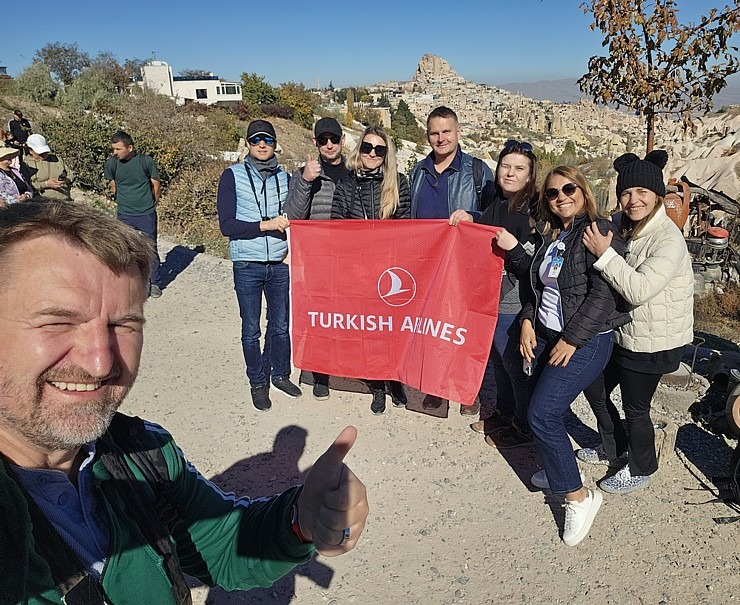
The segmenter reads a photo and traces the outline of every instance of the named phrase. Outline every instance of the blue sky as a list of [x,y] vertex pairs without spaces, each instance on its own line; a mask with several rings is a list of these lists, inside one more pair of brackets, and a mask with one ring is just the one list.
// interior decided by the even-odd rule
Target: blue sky
[[[8,66],[8,73],[15,76],[30,63],[36,50],[51,42],[75,43],[92,55],[102,50],[113,52],[121,61],[127,58],[151,59],[152,53],[172,66],[174,74],[183,69],[205,69],[227,79],[239,79],[241,72],[257,72],[274,85],[289,81],[325,86],[331,81],[337,86],[368,84],[383,80],[410,80],[424,52],[444,57],[459,74],[469,80],[496,84],[582,76],[591,55],[602,54],[600,32],[588,29],[592,19],[578,8],[582,0],[490,0],[446,2],[435,0],[377,0],[373,2],[297,2],[292,0],[227,2],[126,0],[118,3],[78,0],[65,4],[41,0],[20,9],[17,35],[6,35],[0,49],[0,65]],[[679,21],[694,21],[710,7],[725,3],[716,1],[679,0]]]

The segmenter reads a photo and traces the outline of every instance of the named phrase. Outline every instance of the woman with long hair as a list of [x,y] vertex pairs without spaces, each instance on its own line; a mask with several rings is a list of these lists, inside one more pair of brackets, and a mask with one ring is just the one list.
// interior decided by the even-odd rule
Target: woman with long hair
[[[350,173],[338,182],[335,190],[331,215],[331,219],[393,219],[410,218],[410,203],[408,182],[406,176],[398,172],[394,145],[382,127],[370,126],[365,129],[359,143],[350,154],[347,161]],[[376,415],[383,414],[386,409],[386,387],[384,381],[374,380],[367,382],[372,394],[371,412]],[[405,407],[407,400],[402,383],[390,380],[390,391],[393,404],[397,407]]]
[[[501,450],[533,443],[527,420],[526,384],[512,385],[512,379],[504,364],[503,354],[510,337],[519,340],[518,325],[515,320],[522,307],[520,296],[519,282],[515,273],[505,266],[501,287],[497,322],[489,358],[489,363],[493,370],[493,381],[489,384],[485,378],[482,387],[495,392],[495,407],[488,416],[470,425],[472,430],[485,434],[486,443]],[[530,143],[511,139],[506,142],[500,152],[494,176],[494,187],[492,193],[483,200],[484,212],[475,222],[503,227],[512,233],[530,256],[534,250],[534,223],[530,215],[530,207],[537,202],[537,158]],[[450,223],[454,225],[461,221],[472,221],[474,216],[462,210],[457,210],[450,216]]]
[[560,166],[550,171],[546,177],[537,206],[538,247],[531,261],[517,239],[504,229],[495,236],[499,246],[507,252],[507,261],[530,286],[519,319],[521,328],[519,346],[511,339],[505,352],[507,367],[524,375],[524,364],[531,364],[532,377],[528,382],[529,400],[528,421],[545,470],[533,475],[532,484],[565,496],[565,523],[562,538],[566,545],[574,546],[586,537],[602,501],[601,492],[584,487],[563,417],[579,393],[596,379],[608,362],[613,342],[612,329],[628,321],[628,316],[618,309],[620,298],[593,266],[597,259],[584,247],[583,236],[586,227],[594,223],[604,233],[612,232],[615,251],[620,252],[621,239],[612,222],[599,217],[593,193],[583,173],[574,166]]
[[[577,451],[577,457],[584,462],[616,466],[622,461],[621,470],[600,482],[601,489],[609,493],[624,494],[648,487],[658,467],[654,439],[654,427],[650,415],[650,405],[661,376],[677,369],[685,346],[693,340],[693,274],[691,261],[683,235],[666,213],[664,205],[665,188],[662,171],[668,157],[664,150],[653,150],[642,160],[632,153],[625,154],[613,161],[617,173],[617,197],[622,211],[613,217],[627,243],[627,254],[624,259],[613,250],[610,234],[604,235],[591,226],[585,230],[583,240],[588,250],[599,258],[594,266],[604,278],[630,305],[630,322],[615,331],[615,346],[605,372],[584,392],[597,418],[602,445],[596,448],[585,448]],[[617,384],[620,388],[627,430],[623,427],[619,413],[610,396]]]

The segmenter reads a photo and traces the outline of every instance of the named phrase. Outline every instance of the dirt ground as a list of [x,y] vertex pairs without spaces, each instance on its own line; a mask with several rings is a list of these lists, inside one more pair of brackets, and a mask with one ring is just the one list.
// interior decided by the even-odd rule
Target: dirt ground
[[[122,410],[164,424],[202,473],[227,489],[252,496],[269,495],[301,481],[305,471],[345,425],[354,424],[360,435],[346,461],[367,486],[371,509],[365,532],[355,551],[338,558],[319,557],[268,589],[232,593],[200,586],[193,588],[194,603],[373,605],[378,603],[435,605],[520,603],[531,604],[727,604],[740,602],[739,524],[716,524],[713,518],[737,515],[722,503],[706,503],[714,496],[702,486],[710,476],[724,473],[732,445],[692,424],[686,411],[697,393],[661,387],[656,404],[668,418],[678,423],[677,452],[655,475],[652,488],[623,497],[608,495],[587,539],[574,549],[564,546],[559,537],[564,516],[560,500],[530,487],[529,478],[540,467],[535,449],[523,448],[500,452],[486,445],[454,405],[445,419],[394,407],[378,418],[369,412],[370,396],[364,393],[333,391],[329,401],[315,402],[306,386],[303,397],[292,401],[273,389],[273,410],[260,414],[250,404],[239,338],[239,321],[229,262],[160,242],[168,283],[162,298],[148,301],[144,358],[138,381]],[[580,399],[568,421],[575,443],[588,446],[599,442],[592,416]],[[603,476],[603,467],[582,466],[590,486]]]

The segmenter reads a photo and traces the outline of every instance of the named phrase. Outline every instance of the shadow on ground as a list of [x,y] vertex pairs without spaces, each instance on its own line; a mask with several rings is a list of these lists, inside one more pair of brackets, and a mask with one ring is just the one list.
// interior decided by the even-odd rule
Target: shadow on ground
[[201,245],[191,248],[181,245],[177,245],[168,252],[164,261],[161,266],[161,287],[165,288],[173,282],[179,274],[183,272],[193,261],[198,254],[205,252],[205,247]]
[[[306,473],[299,470],[298,463],[304,451],[307,437],[307,430],[295,425],[290,425],[281,429],[275,437],[273,450],[240,460],[222,473],[211,478],[212,482],[227,492],[232,492],[238,495],[247,494],[253,497],[268,496],[281,492],[304,481]],[[274,605],[289,605],[295,594],[295,576],[304,576],[323,588],[329,588],[335,570],[315,559],[296,568],[269,588],[256,588],[249,591],[235,591],[231,592],[218,588],[211,588],[205,602],[209,605],[243,604],[256,605],[267,603]],[[197,580],[193,580],[191,586],[199,585]]]

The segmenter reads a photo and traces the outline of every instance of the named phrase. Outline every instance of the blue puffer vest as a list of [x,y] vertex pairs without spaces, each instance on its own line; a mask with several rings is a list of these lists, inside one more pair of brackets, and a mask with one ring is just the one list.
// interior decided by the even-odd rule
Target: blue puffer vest
[[[270,219],[282,214],[288,191],[288,174],[279,168],[264,181],[258,171],[247,162],[228,167],[234,174],[236,193],[236,219],[247,222],[259,222],[265,218]],[[231,240],[229,244],[231,261],[281,261],[286,257],[288,250],[287,238],[285,234],[274,235],[279,232],[272,232],[261,237]]]

